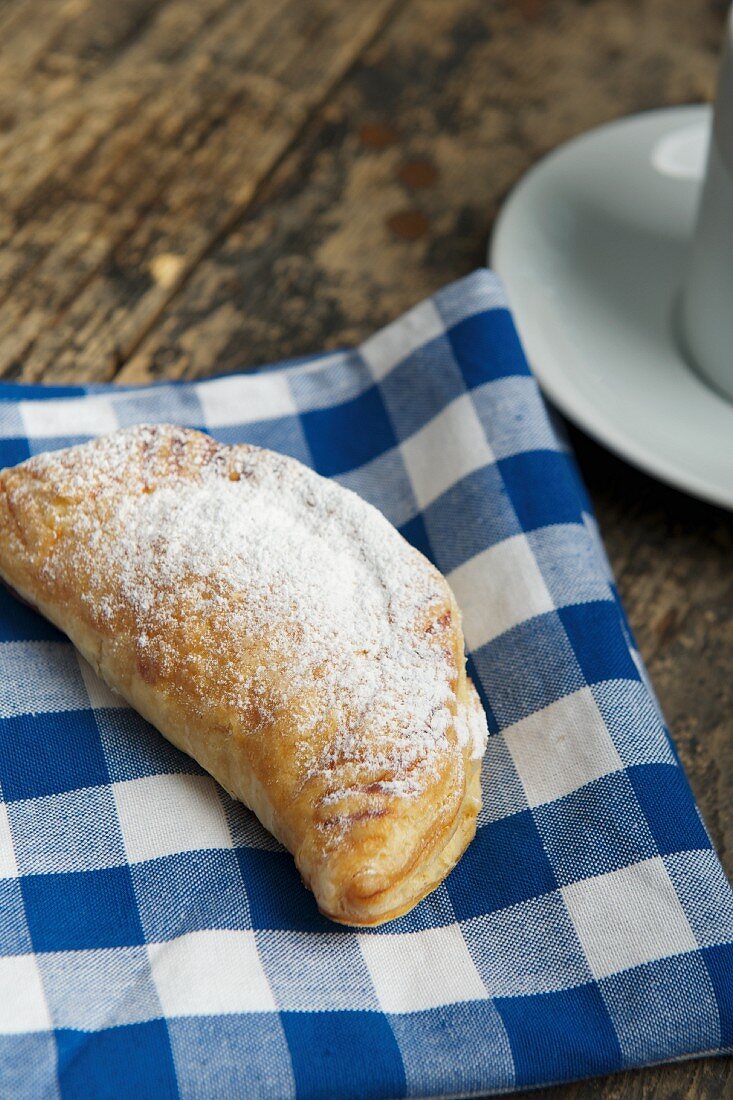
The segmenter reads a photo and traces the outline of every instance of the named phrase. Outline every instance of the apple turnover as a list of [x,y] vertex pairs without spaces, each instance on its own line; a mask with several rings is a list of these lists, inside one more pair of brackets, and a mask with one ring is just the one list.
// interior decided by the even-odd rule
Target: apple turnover
[[0,473],[0,576],[16,593],[64,631],[102,679],[176,746],[196,759],[232,796],[246,804],[290,852],[323,913],[335,921],[358,926],[376,925],[405,913],[446,877],[474,835],[480,800],[480,766],[487,735],[484,712],[467,674],[459,609],[444,578],[372,505],[288,457],[249,445],[225,446],[194,430],[163,425],[132,427],[65,450],[39,455]]

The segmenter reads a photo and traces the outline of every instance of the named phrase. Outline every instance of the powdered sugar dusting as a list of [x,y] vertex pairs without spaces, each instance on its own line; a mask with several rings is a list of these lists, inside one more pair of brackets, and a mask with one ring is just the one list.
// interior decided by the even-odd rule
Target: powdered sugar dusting
[[[79,509],[74,523],[100,577],[100,587],[114,593],[103,607],[93,589],[87,597],[109,618],[128,611],[141,656],[154,645],[158,662],[165,659],[166,622],[175,623],[185,591],[185,606],[208,624],[209,651],[201,657],[232,708],[245,714],[254,734],[265,735],[273,713],[284,706],[296,715],[304,766],[308,775],[339,776],[322,801],[339,803],[357,779],[388,795],[410,797],[422,791],[454,739],[480,756],[485,743],[485,725],[476,715],[456,713],[454,657],[450,645],[452,626],[445,614],[445,581],[415,553],[379,513],[354,494],[318,476],[292,459],[256,448],[224,448],[198,434],[172,428],[137,427],[85,444],[84,462],[69,460],[65,451],[30,460],[73,491],[76,468],[84,480],[80,493],[93,482],[94,500]],[[314,729],[327,721],[332,729],[328,752],[314,751]],[[299,704],[316,692],[319,707]],[[236,641],[248,657],[238,666]]]

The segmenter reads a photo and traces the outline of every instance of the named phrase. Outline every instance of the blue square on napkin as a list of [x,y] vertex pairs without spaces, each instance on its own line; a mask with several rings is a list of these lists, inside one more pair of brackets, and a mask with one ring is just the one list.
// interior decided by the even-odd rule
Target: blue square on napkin
[[253,927],[257,929],[289,929],[301,931],[322,932],[339,931],[339,926],[335,926],[319,913],[313,897],[304,887],[290,855],[281,851],[265,851],[254,848],[241,847],[236,850],[239,866],[248,897]]
[[317,1013],[300,1013],[282,1012],[281,1017],[292,1060],[294,1076],[303,1095],[341,1097],[345,1100],[361,1100],[376,1075],[380,1086],[372,1094],[385,1100],[405,1094],[405,1076],[399,1047],[387,1018],[379,1012],[332,1012],[327,1016]]
[[144,1096],[293,1098],[488,1095],[733,1047],[733,896],[703,825],[640,663],[572,457],[529,372],[498,279],[482,270],[446,288],[370,339],[362,348],[220,379],[130,388],[50,388],[0,384],[0,464],[139,422],[175,422],[202,427],[224,443],[251,442],[294,455],[368,498],[446,573],[463,610],[469,668],[486,710],[491,736],[482,771],[483,802],[476,838],[444,884],[410,913],[376,930],[345,929],[322,917],[288,854],[180,753],[103,687],[57,631],[0,589],[0,1095],[84,1100],[91,1094],[134,1100]]
[[62,1097],[90,1096],[115,1097],[126,1095],[141,1097],[155,1097],[161,1100],[177,1100],[179,1093],[167,1029],[164,1020],[152,1020],[123,1027],[112,1027],[92,1033],[60,1029],[55,1034]]
[[[462,920],[509,907],[523,901],[555,890],[558,884],[531,812],[523,811],[486,825],[480,831],[449,879],[449,889],[457,918]],[[522,875],[516,875],[512,869],[520,862],[522,867]]]
[[312,455],[315,468],[326,476],[334,476],[354,469],[396,446],[397,441],[378,387],[370,387],[364,393],[343,405],[302,412],[301,423]]
[[452,349],[467,386],[474,389],[490,380],[528,373],[528,368],[510,314],[487,298],[487,304],[493,307],[461,318],[460,303],[454,302],[451,312],[456,321],[449,326],[449,338]]
[[568,456],[558,451],[540,449],[512,455],[499,461],[499,468],[523,530],[528,531],[552,525],[566,523],[580,523],[582,519],[583,503],[576,491],[576,476]]
[[109,779],[93,710],[92,709],[10,716],[2,720],[3,743],[0,758],[0,783],[6,799],[27,799],[83,787],[92,787],[108,783]]
[[508,1033],[514,1058],[517,1087],[526,1087],[536,1082],[541,1072],[550,1080],[565,1080],[571,1073],[586,1076],[608,1072],[618,1067],[620,1059],[619,1042],[606,1006],[598,988],[594,983],[569,989],[527,997],[501,998],[495,1002]]
[[[679,767],[668,764],[649,763],[628,769],[628,777],[653,835],[656,847],[660,854],[666,855],[679,851],[707,848],[710,843],[707,833],[698,813],[686,777]],[[670,813],[669,806],[685,806],[686,812]]]
[[615,603],[608,600],[601,600],[564,607],[558,612],[564,628],[571,642],[587,683],[591,684],[608,680],[632,680],[638,678],[638,670],[624,635],[623,625],[619,619]]
[[22,880],[22,890],[27,920],[34,949],[38,952],[69,951],[135,945],[145,942],[133,889],[130,868],[126,866],[61,874],[25,875]]
[[25,438],[0,439],[0,468],[16,465],[30,456],[30,449]]

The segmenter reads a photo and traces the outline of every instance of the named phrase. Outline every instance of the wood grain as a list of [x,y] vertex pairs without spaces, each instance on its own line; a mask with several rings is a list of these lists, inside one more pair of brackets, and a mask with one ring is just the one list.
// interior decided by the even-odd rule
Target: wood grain
[[[0,102],[12,104],[0,141],[0,198],[5,246],[0,273],[0,374],[20,379],[107,378],[126,360],[200,259],[238,218],[316,108],[395,7],[394,0],[315,0],[305,5],[299,0],[170,0],[166,3],[115,5],[103,0],[74,0],[63,5],[67,17],[44,35],[44,50],[29,48],[30,2],[15,10],[0,51]],[[59,22],[52,4],[48,21]]]
[[[527,167],[556,144],[608,118],[665,103],[701,100],[712,93],[722,25],[720,15],[707,4],[678,4],[671,0],[604,0],[523,5],[472,0],[412,0],[367,53],[323,110],[238,227],[198,269],[153,333],[121,372],[125,381],[241,368],[276,357],[354,343],[440,285],[484,262],[486,240],[503,196]],[[415,187],[415,164],[428,183]]]
[[[701,0],[355,0],[248,0],[8,0],[0,5],[0,376],[47,381],[194,377],[356,342],[437,287],[482,263],[492,222],[507,191],[529,165],[560,142],[606,119],[659,105],[704,100],[712,95],[726,3]],[[574,441],[631,621],[708,826],[729,873],[733,872],[733,685],[733,517],[653,482],[574,431]],[[732,1060],[720,1059],[658,1067],[534,1093],[548,1100],[673,1100],[718,1100],[733,1094]]]

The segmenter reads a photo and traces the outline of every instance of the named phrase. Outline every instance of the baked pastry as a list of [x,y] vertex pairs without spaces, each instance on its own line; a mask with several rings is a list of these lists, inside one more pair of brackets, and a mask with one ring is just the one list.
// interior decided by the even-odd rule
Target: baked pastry
[[475,690],[467,677],[459,610],[445,580],[372,506],[337,484],[320,477],[293,459],[254,446],[223,446],[201,433],[169,426],[138,426],[69,449],[40,455],[0,473],[0,575],[13,590],[64,631],[99,675],[175,745],[196,759],[232,796],[244,802],[289,850],[324,915],[350,925],[375,925],[404,913],[442,881],[474,835],[480,800],[480,763],[486,742],[486,721]]

